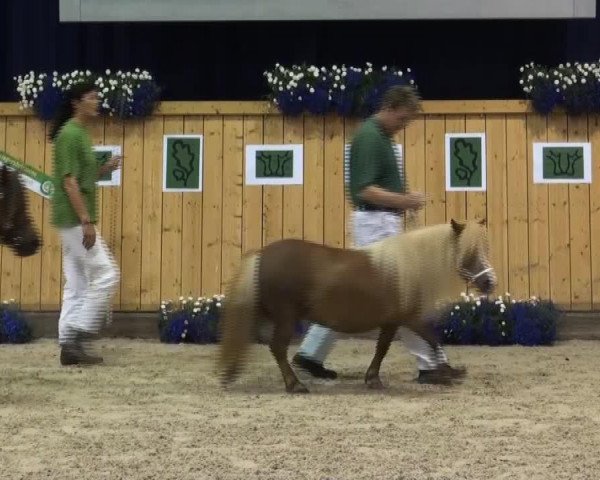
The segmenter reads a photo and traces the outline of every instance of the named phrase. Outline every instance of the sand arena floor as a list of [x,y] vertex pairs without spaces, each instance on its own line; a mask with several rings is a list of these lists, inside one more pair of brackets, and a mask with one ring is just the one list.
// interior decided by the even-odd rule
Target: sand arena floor
[[395,342],[382,368],[382,378],[388,389],[382,392],[366,390],[361,379],[374,351],[373,340],[339,340],[329,363],[342,374],[334,383],[307,382],[312,394],[292,397],[284,392],[280,374],[266,347],[255,346],[251,365],[230,392],[221,392],[213,375],[214,346],[168,346],[157,342],[110,339],[99,343],[107,364],[101,367],[59,367],[55,343],[47,339],[23,346],[0,345],[0,479],[28,479],[388,479],[600,479],[600,342],[572,341],[548,348],[449,347],[451,361],[468,366],[470,375],[462,385],[451,387],[422,386],[414,383],[415,363],[400,343]]

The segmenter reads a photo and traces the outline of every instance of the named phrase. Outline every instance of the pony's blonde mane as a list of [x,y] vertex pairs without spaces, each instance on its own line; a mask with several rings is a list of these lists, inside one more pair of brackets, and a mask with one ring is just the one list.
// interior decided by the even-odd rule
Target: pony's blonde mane
[[399,298],[403,310],[418,310],[426,312],[432,310],[441,302],[456,298],[460,292],[464,291],[465,283],[458,273],[457,268],[461,259],[468,255],[473,255],[482,245],[487,248],[483,227],[475,222],[468,222],[458,238],[451,224],[442,224],[417,228],[407,232],[397,234],[368,245],[354,248],[368,253],[377,269],[388,278],[397,278]]

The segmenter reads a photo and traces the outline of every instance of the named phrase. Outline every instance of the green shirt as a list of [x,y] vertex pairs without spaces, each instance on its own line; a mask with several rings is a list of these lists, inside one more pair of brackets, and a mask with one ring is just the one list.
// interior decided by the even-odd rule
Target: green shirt
[[81,223],[79,218],[71,204],[64,186],[64,178],[68,175],[75,176],[92,224],[96,222],[96,182],[98,178],[98,167],[91,140],[85,128],[73,120],[69,120],[63,125],[54,142],[54,156],[53,179],[55,186],[55,190],[52,196],[52,224],[57,227],[62,228],[75,226]]
[[355,134],[351,145],[349,159],[349,190],[350,198],[355,207],[362,206],[366,204],[358,195],[362,190],[371,184],[396,193],[404,193],[404,182],[399,173],[397,160],[392,139],[384,132],[375,118],[371,117],[365,121]]

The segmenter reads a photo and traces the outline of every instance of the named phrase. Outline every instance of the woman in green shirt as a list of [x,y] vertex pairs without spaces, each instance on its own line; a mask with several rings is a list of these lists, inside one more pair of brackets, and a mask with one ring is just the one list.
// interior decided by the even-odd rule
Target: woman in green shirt
[[97,87],[91,83],[77,83],[65,92],[65,98],[55,117],[50,133],[50,139],[54,145],[54,158],[53,173],[55,188],[51,201],[52,211],[51,222],[58,229],[62,242],[65,283],[59,325],[59,344],[61,348],[61,365],[102,363],[102,358],[87,354],[83,345],[99,333],[111,303],[112,296],[118,284],[120,275],[115,261],[95,226],[97,220],[96,183],[99,177],[119,167],[121,157],[115,157],[100,168],[97,164],[87,126],[98,114],[99,97]]

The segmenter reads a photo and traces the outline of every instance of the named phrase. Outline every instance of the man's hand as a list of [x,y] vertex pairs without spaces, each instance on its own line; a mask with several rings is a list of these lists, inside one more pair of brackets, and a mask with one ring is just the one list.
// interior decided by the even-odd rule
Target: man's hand
[[363,190],[360,195],[362,199],[371,204],[401,210],[417,210],[421,208],[425,205],[426,198],[424,194],[420,193],[415,193],[403,194],[391,192],[376,186],[372,185]]
[[119,168],[120,168],[122,162],[123,156],[121,155],[116,155],[112,157],[111,158],[111,159],[105,163],[107,170],[111,172]]
[[404,205],[404,209],[409,210],[418,210],[425,206],[426,199],[425,195],[419,192],[415,192],[404,195],[403,203]]
[[90,223],[85,223],[83,226],[83,242],[82,240],[83,245],[86,250],[90,250],[94,246],[96,239],[96,231],[94,225]]
[[108,173],[112,173],[116,169],[120,168],[122,162],[123,156],[119,155],[114,156],[100,167],[98,172],[98,176],[101,177]]

